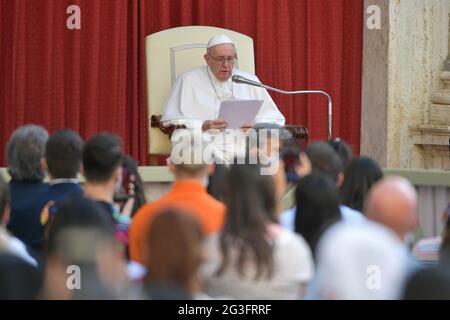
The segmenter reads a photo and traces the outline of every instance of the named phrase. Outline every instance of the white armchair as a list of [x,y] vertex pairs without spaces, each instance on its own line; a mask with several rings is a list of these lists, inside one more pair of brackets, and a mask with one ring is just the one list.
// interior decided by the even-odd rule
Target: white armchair
[[149,120],[149,152],[150,164],[154,163],[155,156],[170,154],[170,141],[169,137],[174,128],[163,128],[159,121],[164,107],[165,101],[177,76],[189,69],[206,64],[203,57],[206,50],[206,44],[211,37],[218,34],[224,34],[231,38],[235,44],[239,59],[236,66],[240,69],[254,74],[254,55],[252,38],[240,33],[225,29],[205,26],[189,26],[170,29],[155,33],[146,37],[146,60],[147,82],[147,100]]

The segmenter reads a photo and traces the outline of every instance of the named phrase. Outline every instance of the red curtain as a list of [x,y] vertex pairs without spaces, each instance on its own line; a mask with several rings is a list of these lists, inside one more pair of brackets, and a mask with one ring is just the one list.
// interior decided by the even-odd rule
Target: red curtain
[[[66,127],[76,130],[85,138],[103,129],[119,133],[125,144],[126,151],[145,165],[147,158],[147,124],[144,41],[145,36],[172,27],[191,25],[207,25],[231,29],[248,35],[254,39],[257,76],[264,82],[286,90],[319,89],[331,93],[334,103],[333,134],[351,143],[355,152],[359,154],[363,0],[351,0],[157,0],[0,0],[0,33],[1,37],[0,58],[0,102],[1,118],[0,145],[4,146],[14,128],[26,123],[36,123],[45,126],[50,132]],[[310,129],[310,139],[325,139],[327,134],[326,99],[312,96],[288,96],[270,93],[289,123],[303,124]],[[66,27],[67,7],[74,4],[81,8],[81,30],[70,30]],[[3,146],[0,150],[1,160],[5,158]]]

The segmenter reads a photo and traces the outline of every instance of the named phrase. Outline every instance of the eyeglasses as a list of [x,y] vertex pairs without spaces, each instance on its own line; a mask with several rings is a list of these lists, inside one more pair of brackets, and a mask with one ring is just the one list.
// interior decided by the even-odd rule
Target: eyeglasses
[[237,59],[237,57],[236,56],[232,57],[215,57],[208,53],[209,56],[216,62],[222,64],[226,61],[231,64],[232,64],[236,63]]

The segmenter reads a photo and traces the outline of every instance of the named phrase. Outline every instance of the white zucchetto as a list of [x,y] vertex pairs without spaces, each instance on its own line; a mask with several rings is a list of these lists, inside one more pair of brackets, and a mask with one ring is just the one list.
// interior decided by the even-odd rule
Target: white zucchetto
[[209,40],[207,44],[207,49],[220,44],[227,44],[227,43],[235,45],[234,44],[234,42],[228,37],[224,35],[216,35]]

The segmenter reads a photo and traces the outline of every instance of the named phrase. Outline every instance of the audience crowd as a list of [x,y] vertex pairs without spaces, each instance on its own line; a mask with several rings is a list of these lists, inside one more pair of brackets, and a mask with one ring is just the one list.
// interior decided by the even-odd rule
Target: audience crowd
[[[170,191],[155,201],[148,201],[136,161],[124,154],[121,139],[113,133],[105,132],[95,134],[85,141],[74,131],[66,129],[50,134],[38,125],[24,125],[13,132],[7,145],[7,174],[0,175],[0,299],[323,299],[450,299],[450,207],[443,213],[443,234],[435,238],[417,239],[418,221],[418,197],[415,189],[407,179],[396,176],[384,177],[380,166],[368,157],[356,156],[344,141],[311,142],[305,151],[283,127],[260,123],[254,130],[279,130],[280,134],[268,136],[253,146],[249,145],[244,156],[227,165],[204,161],[196,163],[168,160],[168,167],[174,178]],[[278,169],[270,175],[261,173],[268,161]],[[200,145],[192,145],[192,152],[203,146],[200,138]]]

